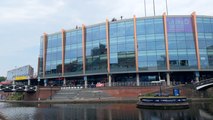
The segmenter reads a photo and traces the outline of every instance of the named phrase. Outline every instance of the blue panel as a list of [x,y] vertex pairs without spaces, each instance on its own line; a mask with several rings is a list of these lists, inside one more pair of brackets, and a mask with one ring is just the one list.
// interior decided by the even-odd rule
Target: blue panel
[[213,61],[212,63],[213,59],[212,55],[213,47],[213,26],[212,19],[207,17],[197,17],[197,22],[198,36],[199,48],[200,52],[200,56],[201,68],[204,69],[213,69]]
[[82,69],[83,67],[82,63],[83,65],[82,58],[82,31],[81,29],[77,29],[77,30],[70,31],[66,33],[66,38],[70,38],[68,39],[66,39],[65,54],[65,75],[68,74],[81,74],[83,73]]
[[[192,27],[191,17],[168,17],[167,20],[168,38],[169,55],[170,61],[170,68],[175,70],[178,69],[184,69],[197,68],[197,64],[193,64],[195,63],[191,60],[191,56],[193,58],[196,58],[196,54],[195,51],[192,51],[190,50],[195,48],[193,32]],[[198,61],[195,59],[194,59],[194,61]]]
[[135,60],[134,41],[134,24],[133,19],[131,20],[116,22],[111,22],[109,26],[110,26],[109,33],[110,31],[110,59],[111,71],[113,72],[117,72],[125,70],[126,71],[135,71]]
[[47,76],[53,75],[57,75],[61,74],[62,70],[62,46],[61,48],[62,42],[62,34],[60,33],[56,33],[58,34],[48,35],[47,44],[47,59],[46,57],[47,63],[46,70],[45,72]]
[[[162,70],[166,69],[166,64],[165,66],[166,61],[165,61],[166,59],[161,58],[161,56],[165,56],[165,52],[164,33],[163,22],[162,18],[150,18],[148,19],[137,19],[137,24],[136,22],[138,32],[137,30],[138,47],[139,59],[138,58],[139,64],[139,70]],[[159,51],[159,57],[158,54],[157,54]]]
[[[88,27],[86,29],[86,73],[90,73],[105,72],[107,71],[107,59],[99,59],[102,58],[107,58],[106,52],[107,54],[106,43],[106,26],[105,24],[101,24],[96,26]],[[115,30],[117,28],[114,26],[110,26]]]

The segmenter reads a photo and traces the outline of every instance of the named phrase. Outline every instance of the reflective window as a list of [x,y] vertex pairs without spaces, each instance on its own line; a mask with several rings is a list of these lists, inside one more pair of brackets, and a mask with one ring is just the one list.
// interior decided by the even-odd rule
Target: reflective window
[[170,61],[169,59],[171,69],[184,69],[197,68],[197,62],[195,50],[194,38],[193,33],[192,26],[191,17],[167,17],[167,25],[168,39],[169,55]]
[[65,54],[65,66],[64,64],[65,68],[65,74],[81,74],[83,73],[83,69],[82,52],[82,29],[76,29],[78,30],[74,30],[68,31],[66,33],[66,37]]
[[40,39],[40,48],[39,61],[40,61],[39,66],[39,74],[38,72],[39,76],[42,76],[43,74],[43,43],[44,39],[43,35]]
[[206,69],[212,69],[213,67],[213,18],[203,17],[197,17],[197,22],[198,36],[199,48],[200,52],[200,56],[201,68]]
[[137,21],[136,26],[137,24],[137,31],[138,49],[138,58],[139,70],[159,70],[166,69],[166,57],[165,52],[164,33],[163,22],[162,18],[158,18],[152,19],[154,18],[144,19],[138,18]]
[[48,35],[47,40],[47,46],[46,63],[46,76],[53,75],[61,75],[62,69],[62,46],[61,48],[62,44],[62,34],[60,33],[56,33],[58,34]]
[[121,70],[130,71],[135,71],[135,61],[134,42],[134,24],[133,20],[126,20],[128,21],[112,22],[109,24],[110,44],[110,67],[112,72],[123,71]]
[[[104,24],[100,24],[100,25],[89,27],[86,28],[86,73],[92,73],[103,72],[107,72],[107,56],[106,39],[106,25]],[[118,33],[121,34],[123,33]]]

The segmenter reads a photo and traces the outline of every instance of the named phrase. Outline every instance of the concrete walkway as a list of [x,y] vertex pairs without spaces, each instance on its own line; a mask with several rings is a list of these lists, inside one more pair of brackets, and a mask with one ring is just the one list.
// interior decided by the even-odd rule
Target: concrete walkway
[[[68,103],[72,104],[85,103],[134,103],[136,104],[138,100],[134,98],[122,99],[124,98],[107,98],[103,99],[84,99],[68,100],[48,100],[32,101],[25,101],[19,100],[21,101],[9,100],[1,100],[0,102],[17,103],[36,103],[53,104],[70,104]],[[189,98],[188,100],[191,102],[212,102],[213,100],[213,98]]]

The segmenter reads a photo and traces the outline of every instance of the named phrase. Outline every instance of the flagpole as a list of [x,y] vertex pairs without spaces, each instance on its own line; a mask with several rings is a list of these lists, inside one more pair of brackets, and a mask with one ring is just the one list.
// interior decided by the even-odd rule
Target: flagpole
[[155,17],[155,0],[153,0],[153,5],[154,15]]
[[146,16],[146,0],[144,0],[144,6],[145,18]]
[[167,0],[166,1],[166,10],[168,16],[168,4]]

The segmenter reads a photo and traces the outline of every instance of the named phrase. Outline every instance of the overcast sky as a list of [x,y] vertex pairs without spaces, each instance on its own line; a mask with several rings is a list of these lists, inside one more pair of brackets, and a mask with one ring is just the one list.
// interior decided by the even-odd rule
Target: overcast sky
[[[75,28],[76,25],[81,26],[82,24],[89,25],[104,22],[107,17],[110,21],[114,17],[118,19],[122,16],[125,18],[131,18],[134,14],[138,17],[144,17],[144,0],[5,0],[1,0],[0,5],[0,75],[6,76],[7,71],[12,69],[26,65],[32,65],[37,72],[37,61],[39,54],[39,47],[40,37],[44,32],[49,33],[60,32],[62,28],[66,29],[70,29]],[[190,15],[194,10],[200,15],[212,15],[213,17],[213,12],[212,8],[213,4],[213,0],[168,0],[169,12],[170,15]],[[165,6],[165,0],[155,0],[156,4],[156,15],[162,15],[162,13],[166,11]],[[147,4],[147,16],[153,16],[152,0],[146,0]]]

